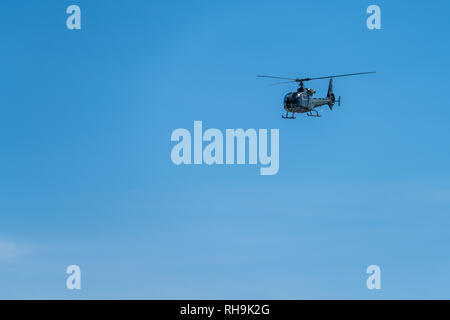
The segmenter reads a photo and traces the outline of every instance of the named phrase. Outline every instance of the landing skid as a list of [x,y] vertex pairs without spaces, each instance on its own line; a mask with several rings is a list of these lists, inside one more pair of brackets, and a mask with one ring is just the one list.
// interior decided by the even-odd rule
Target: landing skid
[[296,119],[296,117],[294,117],[294,113],[293,112],[291,117],[288,116],[289,112],[286,112],[286,116],[283,116],[282,114],[282,118],[285,119]]
[[[313,117],[321,117],[317,110],[316,111],[315,109],[311,111],[307,113],[308,116]],[[312,112],[313,111],[316,113],[314,115]]]

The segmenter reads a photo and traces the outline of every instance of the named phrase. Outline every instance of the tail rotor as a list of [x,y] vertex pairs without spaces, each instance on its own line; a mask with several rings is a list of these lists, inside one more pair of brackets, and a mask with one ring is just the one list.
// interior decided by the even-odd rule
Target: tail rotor
[[331,78],[330,77],[328,90],[327,97],[329,100],[328,105],[330,110],[332,110],[335,103],[336,101],[338,104],[338,106],[341,106],[341,97],[339,96],[337,101],[333,92],[333,78]]

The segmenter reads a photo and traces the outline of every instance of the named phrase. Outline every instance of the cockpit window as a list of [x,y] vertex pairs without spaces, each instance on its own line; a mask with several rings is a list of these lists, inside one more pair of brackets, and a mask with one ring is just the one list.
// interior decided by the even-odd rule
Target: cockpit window
[[287,95],[286,93],[285,100],[286,101],[291,101],[293,97],[292,93],[288,93]]
[[285,106],[292,107],[299,105],[304,98],[302,97],[307,95],[303,93],[293,92],[290,93],[286,94],[284,100]]
[[293,92],[290,92],[292,93],[287,93],[285,96],[284,100],[285,106],[291,107],[294,103],[295,105],[295,94],[297,93]]

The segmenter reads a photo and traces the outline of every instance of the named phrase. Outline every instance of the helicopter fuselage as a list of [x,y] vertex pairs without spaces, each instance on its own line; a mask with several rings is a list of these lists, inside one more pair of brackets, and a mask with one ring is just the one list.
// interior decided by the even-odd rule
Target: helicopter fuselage
[[332,97],[320,98],[312,98],[313,91],[309,90],[290,92],[285,95],[284,102],[284,109],[289,112],[296,113],[304,113],[312,111],[314,108],[319,107],[325,105],[329,103],[334,103],[333,99]]

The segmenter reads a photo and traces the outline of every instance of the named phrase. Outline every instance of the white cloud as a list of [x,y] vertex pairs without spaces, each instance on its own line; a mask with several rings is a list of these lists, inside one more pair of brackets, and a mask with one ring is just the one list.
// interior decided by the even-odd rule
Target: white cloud
[[447,190],[440,190],[436,191],[431,194],[432,198],[437,200],[441,200],[445,201],[450,200],[450,190],[446,189]]
[[22,255],[27,251],[28,251],[27,248],[12,241],[2,240],[0,240],[0,262],[4,262],[9,261]]

